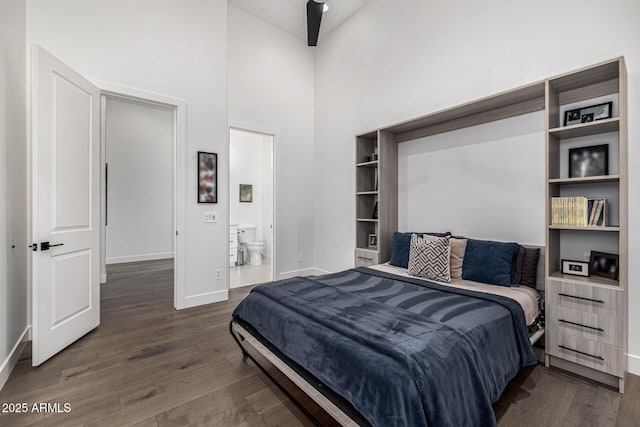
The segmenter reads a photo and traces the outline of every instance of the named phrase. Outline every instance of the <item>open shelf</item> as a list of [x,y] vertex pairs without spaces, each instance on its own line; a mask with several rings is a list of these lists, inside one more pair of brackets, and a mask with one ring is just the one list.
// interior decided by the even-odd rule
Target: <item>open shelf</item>
[[548,229],[565,230],[594,231],[615,232],[620,232],[620,227],[616,226],[584,226],[562,225],[549,225]]
[[376,160],[374,161],[373,161],[358,163],[355,165],[358,167],[375,167],[378,165],[378,161]]
[[548,179],[549,184],[584,184],[610,182],[619,182],[620,177],[617,173],[612,175],[593,176],[587,177],[564,178]]
[[591,122],[575,124],[576,125],[565,126],[549,129],[549,135],[558,139],[568,139],[587,136],[619,131],[620,122],[619,117],[612,117],[614,118],[605,119]]
[[605,278],[597,276],[593,276],[585,277],[573,275],[564,274],[559,271],[557,271],[550,274],[548,278],[557,279],[561,279],[564,281],[580,284],[596,285],[608,287],[612,287],[617,289],[621,288],[620,287],[619,281]]

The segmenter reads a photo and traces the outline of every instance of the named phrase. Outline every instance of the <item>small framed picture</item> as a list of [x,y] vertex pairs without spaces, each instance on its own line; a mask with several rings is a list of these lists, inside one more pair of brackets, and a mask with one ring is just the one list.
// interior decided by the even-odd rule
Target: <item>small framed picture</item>
[[375,201],[374,208],[372,212],[372,219],[378,219],[378,203],[379,202]]
[[608,175],[609,171],[608,144],[603,144],[594,146],[573,148],[569,149],[568,153],[569,163],[569,178],[580,177],[599,176]]
[[564,122],[564,126],[570,126],[575,124],[591,122],[604,119],[611,118],[612,116],[612,102],[608,102],[599,104],[582,108],[574,109],[565,111]]
[[589,263],[587,262],[568,260],[561,260],[562,269],[561,273],[566,274],[587,277],[590,275],[589,270]]
[[247,202],[251,203],[252,201],[252,185],[250,184],[239,184],[239,202]]
[[369,234],[368,237],[368,244],[369,248],[377,248],[377,241],[378,237],[377,234]]
[[198,152],[198,203],[217,203],[217,153]]
[[619,255],[595,251],[591,251],[589,264],[590,266],[590,274],[596,276],[607,278],[613,280],[618,280],[619,259]]

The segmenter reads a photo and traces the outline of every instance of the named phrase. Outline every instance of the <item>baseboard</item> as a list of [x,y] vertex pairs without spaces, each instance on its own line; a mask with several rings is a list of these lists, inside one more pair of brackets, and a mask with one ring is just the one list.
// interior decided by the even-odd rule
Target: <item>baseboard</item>
[[632,355],[633,354],[628,354],[628,372],[633,374],[636,375],[640,375],[640,356]]
[[189,308],[197,306],[219,302],[228,300],[229,290],[223,290],[221,291],[217,291],[195,295],[185,297],[185,303],[183,308]]
[[23,333],[18,341],[14,346],[7,358],[0,367],[0,391],[3,388],[18,360],[26,344],[31,338],[31,328],[32,327],[28,326]]
[[309,276],[321,275],[331,273],[325,270],[314,267],[302,269],[283,272],[278,275],[278,279],[283,279],[300,276],[304,277]]
[[582,366],[569,361],[551,356],[550,361],[550,365],[573,373],[580,376],[611,386],[617,389],[618,387],[618,378],[612,375],[587,367]]
[[106,258],[106,264],[115,264],[135,262],[165,259],[174,258],[174,252],[166,252],[164,253],[154,253],[150,254],[134,255],[118,257],[110,257]]
[[100,284],[105,284],[107,281],[107,274],[101,274],[100,277]]

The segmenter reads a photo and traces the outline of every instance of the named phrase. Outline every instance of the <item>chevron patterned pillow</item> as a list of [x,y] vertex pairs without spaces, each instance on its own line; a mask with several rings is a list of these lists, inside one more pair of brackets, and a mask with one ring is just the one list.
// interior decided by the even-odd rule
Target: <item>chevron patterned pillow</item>
[[411,238],[408,268],[408,273],[411,275],[447,283],[451,283],[450,270],[450,248],[449,237],[437,238],[430,238],[429,241],[419,237],[414,233]]

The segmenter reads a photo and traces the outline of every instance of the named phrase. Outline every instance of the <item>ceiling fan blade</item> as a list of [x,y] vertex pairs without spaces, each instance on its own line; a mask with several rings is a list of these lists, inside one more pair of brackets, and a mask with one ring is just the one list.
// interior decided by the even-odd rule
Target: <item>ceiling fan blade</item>
[[313,0],[307,0],[307,24],[308,42],[308,46],[316,46],[318,38],[323,11],[324,3],[319,3]]

